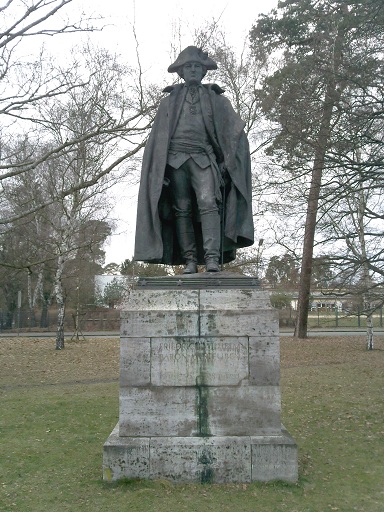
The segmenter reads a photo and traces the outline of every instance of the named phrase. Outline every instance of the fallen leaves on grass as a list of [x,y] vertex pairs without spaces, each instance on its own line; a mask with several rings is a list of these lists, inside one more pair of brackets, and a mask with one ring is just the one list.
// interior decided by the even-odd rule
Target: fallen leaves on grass
[[365,338],[363,334],[359,336],[340,336],[318,337],[311,337],[304,340],[299,340],[292,337],[285,337],[280,339],[281,353],[281,368],[313,366],[334,365],[356,363],[360,364],[369,361],[370,366],[382,367],[382,357],[376,357],[375,354],[384,352],[384,341],[382,336],[376,338],[375,343],[375,350],[371,351],[367,351],[365,345]]
[[66,341],[65,350],[55,351],[55,340],[51,338],[39,338],[15,337],[9,338],[1,337],[0,342],[0,359],[2,363],[0,378],[0,387],[26,386],[94,381],[99,382],[117,379],[119,374],[119,338],[88,338],[84,341],[78,342]]

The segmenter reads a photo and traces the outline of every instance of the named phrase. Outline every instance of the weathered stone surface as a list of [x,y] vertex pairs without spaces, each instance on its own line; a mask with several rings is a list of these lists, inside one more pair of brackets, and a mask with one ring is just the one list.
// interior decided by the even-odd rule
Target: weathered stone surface
[[195,336],[199,335],[199,316],[198,311],[149,311],[145,312],[135,311],[122,312],[121,325],[121,337],[144,337],[181,336]]
[[195,310],[198,308],[199,300],[199,290],[148,290],[134,289],[131,292],[128,300],[122,312],[122,318],[124,318],[124,314],[128,311],[186,311]]
[[150,338],[121,338],[120,343],[120,387],[133,386],[145,386],[150,384],[151,373],[150,348]]
[[278,386],[241,386],[237,387],[204,387],[198,390],[202,396],[198,398],[198,410],[200,414],[200,421],[205,423],[201,433],[216,436],[238,436],[264,434],[279,434],[281,429],[281,407],[280,390]]
[[278,324],[275,311],[261,309],[256,311],[250,310],[242,310],[236,311],[223,309],[219,311],[201,311],[200,316],[200,336],[235,336],[240,333],[244,336],[278,336]]
[[120,436],[190,436],[197,435],[196,392],[195,388],[174,387],[134,388],[120,388],[120,413],[119,418]]
[[262,336],[257,337],[249,337],[249,371],[250,369],[249,381],[251,385],[260,386],[269,386],[267,385],[278,386],[280,383],[280,361],[279,338],[275,336],[266,337]]
[[292,482],[296,482],[298,478],[298,461],[297,446],[294,440],[283,426],[281,436],[271,437],[265,436],[251,437],[252,453],[252,481],[261,481],[282,480]]
[[138,438],[128,437],[119,437],[116,427],[103,446],[103,477],[105,481],[114,481],[124,477],[129,478],[168,479],[175,482],[210,483],[247,482],[281,480],[296,483],[298,476],[297,447],[294,441],[284,428],[280,435],[273,436],[180,437],[175,438],[167,437]]
[[243,336],[278,336],[278,316],[276,311],[271,307],[268,293],[260,290],[218,290],[200,290],[200,336],[235,336],[240,334]]
[[279,337],[168,337],[166,338],[121,338],[120,378],[122,386],[145,386],[151,384],[157,386],[191,386],[197,383],[213,386],[228,385],[236,385],[248,377],[248,356],[249,358],[249,381],[251,385],[279,385]]
[[106,481],[114,481],[125,477],[134,478],[150,478],[150,469],[149,465],[150,459],[150,438],[124,438],[124,443],[119,435],[119,427],[117,424],[104,445],[103,454],[103,479]]
[[274,310],[271,306],[268,292],[263,291],[259,289],[255,290],[243,289],[202,289],[199,296],[200,306],[199,305],[201,311],[219,311],[224,308],[224,309],[234,311],[239,311],[243,310],[248,311],[253,311],[261,309],[268,309],[272,311]]
[[276,434],[280,432],[281,425],[280,414],[280,394],[278,386],[265,386],[261,387],[251,386],[216,387],[199,385],[192,387],[175,387],[130,388],[120,389],[120,436],[221,436],[271,434]]
[[121,311],[121,335],[132,337],[193,336],[235,336],[239,334],[246,336],[269,335],[278,335],[278,328],[277,313],[270,305],[268,293],[258,290],[230,290],[226,289],[208,290],[134,290],[131,294],[127,305],[128,309]]
[[179,482],[221,483],[228,482],[251,482],[251,450],[249,438],[228,437],[224,438],[211,437],[207,438],[151,438],[150,445],[151,460],[150,465],[151,478],[157,479],[164,478]]
[[268,293],[254,289],[224,289],[176,290],[142,289],[132,292],[127,310],[121,313],[121,360],[119,428],[114,430],[104,446],[103,476],[105,480],[116,480],[123,477],[134,478],[167,478],[180,482],[243,482],[279,480],[297,481],[297,445],[281,425],[279,344],[277,313],[270,307]]
[[243,380],[248,378],[248,337],[216,338],[186,337],[179,338],[151,338],[151,384],[157,386],[193,386],[203,384],[207,386],[238,385]]

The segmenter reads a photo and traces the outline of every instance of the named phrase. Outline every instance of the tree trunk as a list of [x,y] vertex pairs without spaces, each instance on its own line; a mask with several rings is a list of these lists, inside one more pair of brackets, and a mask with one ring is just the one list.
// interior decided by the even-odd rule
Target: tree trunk
[[307,338],[309,304],[314,244],[319,197],[321,186],[321,182],[325,158],[330,132],[330,126],[334,102],[333,98],[334,84],[329,83],[325,100],[321,125],[319,133],[317,150],[316,150],[311,180],[306,217],[302,261],[299,286],[298,305],[297,320],[295,330],[295,337],[300,338]]
[[29,309],[29,327],[36,327],[36,317],[35,313],[36,303],[41,293],[43,280],[43,271],[44,265],[38,270],[37,278],[34,290],[32,292],[32,272],[29,268],[27,279],[27,290]]
[[64,331],[65,309],[65,301],[61,278],[64,269],[65,259],[61,254],[59,257],[54,286],[57,304],[58,306],[58,321],[57,325],[56,346],[56,350],[60,350],[64,349]]
[[29,327],[32,328],[36,326],[35,316],[34,305],[32,294],[32,272],[29,268],[27,276],[27,291],[29,310]]
[[367,350],[373,350],[374,348],[374,341],[373,328],[373,324],[372,313],[368,313],[366,322],[367,328]]
[[359,235],[362,259],[364,291],[363,297],[364,303],[364,310],[366,313],[366,324],[367,330],[366,334],[367,344],[367,350],[373,350],[374,346],[373,311],[370,289],[372,285],[368,264],[368,259],[365,239],[364,224],[364,213],[366,204],[363,189],[360,192],[360,199],[358,211],[358,217]]
[[64,349],[64,331],[65,309],[65,304],[63,296],[61,303],[58,299],[58,323],[57,327],[56,344],[56,350],[60,350]]
[[301,339],[307,338],[309,305],[314,244],[318,205],[320,193],[322,176],[324,168],[325,158],[329,142],[331,131],[331,127],[332,113],[334,106],[338,101],[340,97],[341,91],[337,89],[336,73],[340,67],[342,56],[342,47],[344,36],[344,29],[340,25],[337,35],[335,39],[332,68],[329,72],[329,76],[326,88],[323,106],[323,110],[315,153],[308,200],[303,248],[303,254],[299,286],[297,318],[294,336]]
[[[365,229],[364,220],[367,204],[368,190],[364,189],[364,186],[360,186],[358,197],[357,216],[357,221],[358,235],[360,246],[362,265],[363,278],[364,294],[363,292],[364,310],[366,313],[366,324],[367,330],[366,334],[367,346],[367,350],[373,350],[374,346],[373,312],[371,292],[372,282],[369,269],[367,248],[365,236]],[[357,151],[356,155],[358,163],[360,163],[360,151]]]

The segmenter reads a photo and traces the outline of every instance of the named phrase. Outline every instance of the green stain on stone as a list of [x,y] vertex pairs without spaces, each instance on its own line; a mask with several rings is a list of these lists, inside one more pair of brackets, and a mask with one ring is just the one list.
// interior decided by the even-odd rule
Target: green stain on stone
[[206,447],[202,453],[198,460],[199,463],[203,465],[203,470],[202,468],[200,480],[202,484],[207,483],[213,483],[214,479],[214,471],[212,467],[211,467],[213,463],[216,459],[210,451]]
[[209,415],[208,410],[209,388],[207,385],[207,362],[208,355],[212,349],[212,345],[203,340],[201,340],[195,344],[196,350],[196,355],[199,365],[199,373],[196,377],[197,405],[198,429],[198,435],[203,437],[212,436],[209,427]]
[[[196,402],[198,429],[198,436],[203,437],[207,437],[212,436],[209,426],[209,411],[208,407],[209,393],[209,389],[207,376],[209,371],[207,367],[209,367],[208,363],[209,355],[212,354],[213,345],[203,340],[201,340],[195,344],[196,350],[196,356],[199,366],[199,373],[196,377]],[[209,448],[204,448],[198,460],[202,467],[200,479],[201,483],[213,483],[214,479],[214,469],[212,466],[213,461],[215,460]]]
[[197,401],[198,423],[198,435],[202,437],[212,436],[211,435],[209,427],[208,406],[208,398],[209,394],[208,387],[204,385],[197,383],[196,387],[197,391]]

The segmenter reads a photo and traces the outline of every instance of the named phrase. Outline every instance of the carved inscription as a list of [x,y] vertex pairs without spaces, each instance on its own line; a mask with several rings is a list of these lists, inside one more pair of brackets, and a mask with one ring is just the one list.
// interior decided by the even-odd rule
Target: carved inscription
[[241,380],[248,378],[248,337],[224,338],[212,338],[185,337],[181,338],[151,338],[151,384],[158,386],[187,386],[204,385],[208,386],[235,385],[239,384]]

